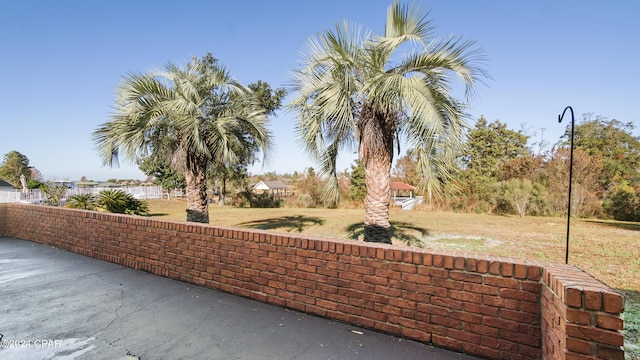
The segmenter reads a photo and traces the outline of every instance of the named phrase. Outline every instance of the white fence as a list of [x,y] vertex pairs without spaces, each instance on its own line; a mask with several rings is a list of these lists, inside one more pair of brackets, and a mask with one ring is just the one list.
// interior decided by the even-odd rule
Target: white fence
[[[67,198],[75,195],[88,194],[97,194],[102,191],[107,190],[119,190],[124,192],[130,194],[137,199],[161,199],[163,194],[162,187],[158,186],[139,186],[135,187],[105,188],[100,187],[68,189],[66,192],[62,202]],[[40,190],[30,190],[24,193],[18,190],[14,191],[0,191],[0,203],[13,202],[38,203],[44,203],[44,197]]]

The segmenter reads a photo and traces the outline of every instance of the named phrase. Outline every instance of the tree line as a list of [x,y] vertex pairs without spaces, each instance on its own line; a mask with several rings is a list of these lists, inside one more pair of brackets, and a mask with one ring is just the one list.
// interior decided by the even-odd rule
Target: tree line
[[[527,215],[559,215],[566,214],[568,206],[570,147],[569,131],[552,146],[548,147],[543,143],[530,142],[530,137],[521,130],[514,130],[497,120],[490,123],[484,118],[480,118],[469,132],[463,152],[458,158],[453,178],[437,192],[426,196],[433,207],[457,211]],[[588,114],[575,126],[571,212],[578,217],[612,218],[617,220],[640,221],[640,137],[633,135],[635,125]],[[407,155],[399,159],[395,168],[395,176],[409,183],[420,183],[415,171],[417,159],[410,150]]]

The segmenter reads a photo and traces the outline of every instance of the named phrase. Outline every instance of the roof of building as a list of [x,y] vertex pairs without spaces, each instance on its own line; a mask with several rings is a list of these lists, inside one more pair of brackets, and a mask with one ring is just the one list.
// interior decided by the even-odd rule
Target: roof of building
[[390,186],[391,190],[407,190],[414,191],[416,188],[414,186],[407,184],[403,182],[390,182]]
[[281,181],[261,181],[254,185],[254,189],[264,190],[285,189],[289,187],[286,184]]
[[10,187],[15,189],[15,187],[11,184],[8,182],[4,180],[0,180],[0,187]]

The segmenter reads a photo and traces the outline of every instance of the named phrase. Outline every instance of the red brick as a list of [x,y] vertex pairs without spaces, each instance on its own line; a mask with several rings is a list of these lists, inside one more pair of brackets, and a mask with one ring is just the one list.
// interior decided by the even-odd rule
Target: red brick
[[402,261],[406,263],[413,263],[413,252],[408,250],[402,252]]
[[503,262],[501,266],[502,271],[502,275],[505,277],[511,277],[513,276],[514,264],[510,262]]
[[476,272],[477,270],[477,260],[474,254],[474,257],[468,257],[466,260],[465,270],[471,272]]
[[477,272],[480,273],[484,274],[488,272],[489,268],[489,263],[487,259],[485,258],[481,258],[477,259]]
[[479,304],[468,303],[464,303],[462,308],[466,311],[474,313],[479,314],[487,315],[493,317],[497,317],[499,313],[499,308],[496,307]]
[[484,357],[482,358],[496,359],[500,358],[500,351],[498,350],[487,347],[469,343],[465,343],[463,346],[463,352],[467,354]]
[[608,360],[625,360],[624,350],[619,347],[613,347],[602,345],[598,345],[597,352],[598,358]]
[[417,303],[416,311],[428,314],[433,314],[443,316],[447,316],[448,314],[448,309],[445,307],[433,305],[434,304]]
[[566,341],[566,346],[567,350],[574,352],[576,352],[582,354],[590,355],[592,350],[591,349],[591,343],[586,341],[581,340],[572,338],[567,338]]
[[566,287],[565,290],[565,303],[569,306],[577,308],[581,308],[582,306],[582,291],[579,289],[575,287]]
[[517,332],[519,327],[518,323],[513,321],[496,318],[489,317],[485,317],[484,319],[483,317],[483,324],[489,326],[505,330],[509,330],[513,332]]
[[482,322],[482,316],[478,314],[469,313],[469,312],[453,310],[449,312],[449,316],[454,319],[460,320],[465,322],[465,329],[470,323],[477,324],[481,324]]
[[591,289],[587,288],[584,292],[584,306],[586,309],[599,311],[602,307],[602,294],[600,289]]
[[522,332],[502,330],[501,332],[501,336],[503,339],[515,342],[519,344],[523,344],[528,345],[534,347],[539,347],[540,343],[539,337],[521,333]]
[[459,320],[453,319],[449,317],[436,315],[431,315],[430,320],[431,318],[431,323],[438,325],[442,325],[444,327],[448,329],[462,329],[463,327],[463,322]]
[[439,306],[449,308],[451,309],[462,310],[462,306],[463,302],[462,301],[454,300],[448,298],[444,298],[436,296],[432,296],[431,301],[432,305]]
[[494,349],[498,350],[502,350],[507,353],[515,353],[517,350],[517,345],[512,342],[494,338],[488,337],[482,337],[480,345],[488,347]]
[[415,274],[417,273],[417,269],[416,265],[412,264],[396,263],[392,263],[388,265],[390,270],[402,273]]
[[429,253],[424,253],[423,256],[423,265],[428,266],[432,266],[433,264],[433,255]]
[[394,306],[396,306],[405,309],[410,309],[415,310],[416,308],[416,302],[414,301],[409,301],[404,299],[396,298],[390,298],[389,301],[389,305]]
[[581,310],[573,309],[568,308],[566,311],[566,317],[567,321],[571,323],[575,323],[585,325],[590,325],[591,323],[591,316],[590,312]]
[[501,274],[500,270],[501,266],[501,261],[497,259],[491,259],[489,263],[489,273],[493,274],[494,275],[499,275]]
[[[428,335],[429,335],[428,340],[420,340],[417,336],[421,335],[426,335],[420,331],[413,329],[407,329],[407,335],[402,334],[403,330],[400,326],[386,323],[375,322],[374,329],[385,333],[405,336],[409,338],[421,341],[426,341],[426,342],[430,341],[430,334],[425,334]],[[415,333],[416,335],[412,335]]]
[[483,298],[481,294],[479,294],[468,292],[462,291],[450,290],[449,293],[449,298],[457,300],[460,300],[464,302],[470,302],[480,304],[483,302]]
[[464,270],[465,268],[465,263],[466,259],[465,256],[461,255],[460,253],[456,253],[454,259],[454,269],[459,270]]
[[507,309],[503,309],[500,314],[501,318],[517,321],[523,323],[536,325],[539,321],[539,317],[537,314],[533,314],[517,311]]
[[[430,333],[415,329],[395,327],[396,328],[392,328],[395,332],[391,332],[397,334],[399,329],[402,329],[400,334],[404,337],[423,342],[428,343],[432,342],[432,338]],[[390,331],[385,330],[385,328],[380,328],[379,330],[389,333]]]
[[525,263],[521,262],[516,262],[515,265],[515,269],[514,274],[515,272],[515,278],[520,279],[526,279],[527,277],[527,266]]
[[610,330],[623,330],[624,326],[623,325],[623,319],[618,316],[612,316],[604,314],[597,314],[596,318],[596,322],[598,327]]
[[403,273],[402,276],[402,280],[404,281],[411,282],[419,284],[428,285],[431,283],[431,278],[428,276],[419,275],[415,274],[409,274]]
[[502,288],[519,289],[521,288],[521,282],[515,279],[490,276],[485,276],[484,283],[486,285],[490,285],[500,287]]
[[483,280],[482,276],[480,275],[461,272],[455,271],[450,271],[449,276],[450,279],[463,282],[466,284],[467,283],[472,283],[481,284]]
[[579,325],[567,324],[566,327],[566,332],[568,336],[580,339],[598,342],[602,344],[617,346],[623,346],[623,337],[622,333]]
[[492,295],[496,295],[496,297],[499,293],[499,289],[497,287],[489,286],[478,284],[465,282],[463,291],[467,291],[481,294]]
[[433,334],[432,337],[432,341],[434,345],[448,349],[458,351],[458,352],[462,351],[463,347],[463,342],[459,340],[449,338]]
[[616,292],[610,291],[604,291],[604,311],[613,314],[617,314],[621,313],[624,308],[624,297]]
[[539,302],[538,295],[534,293],[526,292],[520,290],[508,289],[500,289],[500,296],[507,299],[513,299],[518,300],[535,303]]
[[462,330],[458,330],[451,327],[448,331],[447,335],[452,338],[455,339],[460,340],[466,343],[480,344],[480,335],[470,332]]

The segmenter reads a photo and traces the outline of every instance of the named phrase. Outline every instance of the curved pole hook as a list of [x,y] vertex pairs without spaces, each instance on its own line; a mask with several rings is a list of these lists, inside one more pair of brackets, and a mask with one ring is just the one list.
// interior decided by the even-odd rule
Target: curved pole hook
[[562,114],[558,116],[558,122],[561,122],[567,110],[570,110],[571,114],[571,119],[570,150],[570,158],[569,181],[568,206],[567,224],[566,239],[566,250],[565,261],[568,265],[569,253],[569,239],[570,229],[571,207],[572,182],[573,172],[573,160],[574,138],[574,127],[575,123],[574,114],[573,110],[571,106],[567,106],[564,110]]

